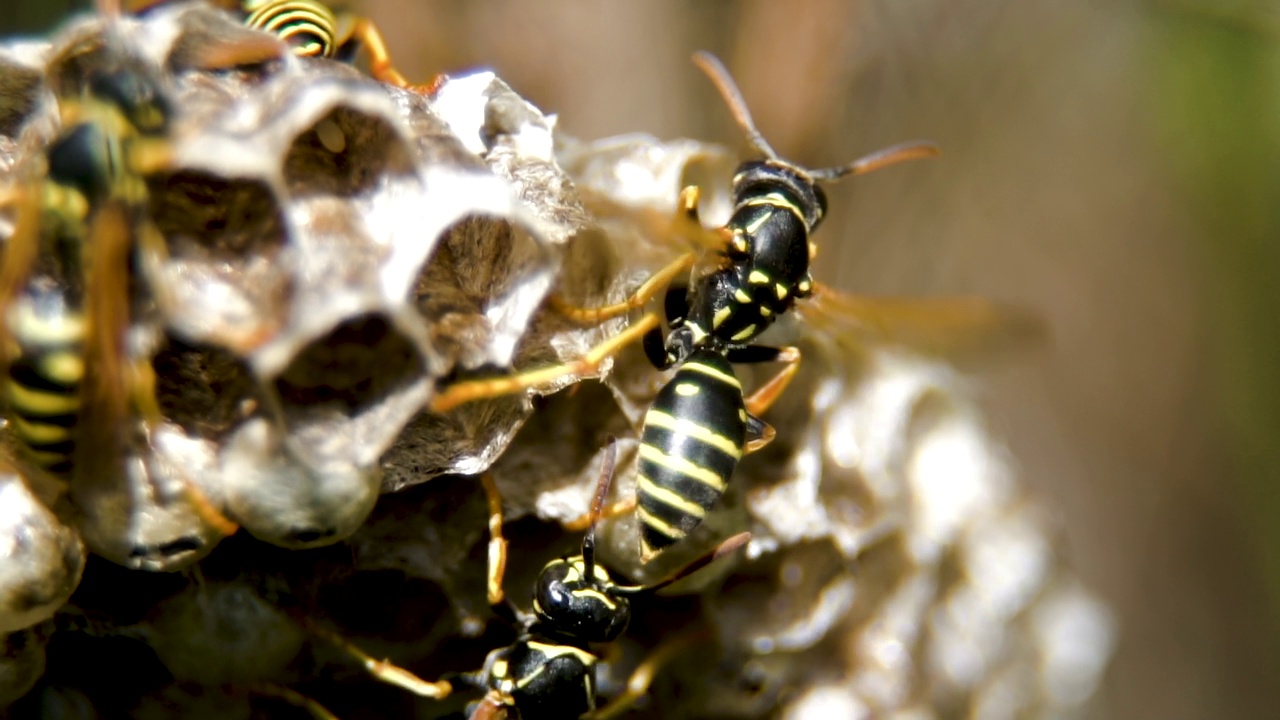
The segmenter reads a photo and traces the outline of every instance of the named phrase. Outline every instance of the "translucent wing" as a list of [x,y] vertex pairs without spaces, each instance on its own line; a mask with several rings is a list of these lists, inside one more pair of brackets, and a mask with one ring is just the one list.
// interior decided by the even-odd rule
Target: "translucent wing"
[[[0,206],[14,207],[14,230],[4,247],[2,265],[0,265],[0,308],[6,312],[26,281],[36,261],[39,251],[39,227],[41,211],[38,192],[27,187],[13,187],[0,190]],[[11,359],[12,349],[9,336],[9,324],[6,318],[0,318],[0,358],[5,368]]]
[[130,387],[127,376],[125,338],[129,323],[129,260],[132,243],[132,234],[125,207],[117,203],[105,203],[93,213],[86,241],[90,255],[85,282],[86,335],[84,353],[85,376],[82,390],[83,406],[79,424],[80,437],[76,445],[75,468],[98,475],[118,462],[124,440],[119,433],[128,426]]
[[664,211],[651,207],[638,206],[620,202],[607,194],[585,186],[578,186],[579,196],[584,206],[606,227],[612,222],[626,223],[629,228],[642,234],[646,241],[681,252],[696,249],[719,253],[726,248],[730,236],[722,229],[707,229],[697,220],[696,207],[696,197],[689,198],[686,190],[674,211]]
[[901,346],[929,355],[961,360],[1030,346],[1046,341],[1047,332],[1041,319],[1026,310],[978,297],[876,297],[845,294],[817,284],[811,298],[796,303],[796,314],[811,327],[840,339],[851,340],[860,344]]

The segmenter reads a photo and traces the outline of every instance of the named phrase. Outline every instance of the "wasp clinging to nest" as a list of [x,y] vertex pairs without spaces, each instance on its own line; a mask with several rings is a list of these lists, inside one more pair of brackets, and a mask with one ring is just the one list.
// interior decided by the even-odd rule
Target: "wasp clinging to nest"
[[[145,277],[165,258],[165,241],[149,218],[146,176],[167,166],[171,156],[168,136],[174,111],[156,67],[122,49],[111,23],[105,33],[83,40],[56,61],[64,71],[55,79],[61,129],[44,154],[42,167],[26,167],[26,181],[5,192],[17,211],[15,231],[5,247],[0,277],[5,405],[10,434],[19,458],[29,469],[66,486],[79,514],[81,530],[92,550],[132,568],[170,569],[195,559],[235,527],[210,506],[199,491],[185,480],[176,497],[150,483],[148,462],[125,461],[126,450],[149,443],[149,434],[163,421],[149,352],[136,348],[131,335],[137,308],[150,306],[159,292]],[[114,8],[102,7],[111,21]]]
[[[641,559],[647,561],[688,535],[720,500],[741,457],[768,444],[775,432],[760,417],[778,398],[799,368],[800,349],[761,346],[753,343],[782,316],[794,309],[812,327],[859,341],[899,343],[936,353],[1037,329],[1038,323],[998,304],[975,298],[876,298],[846,295],[816,283],[809,268],[817,249],[812,237],[829,210],[821,183],[939,154],[934,143],[918,141],[895,145],[839,167],[812,170],[780,157],[757,130],[739,90],[718,58],[700,51],[693,60],[711,79],[760,158],[741,163],[732,178],[733,212],[725,226],[706,230],[698,219],[699,188],[689,186],[681,192],[675,219],[658,222],[655,243],[672,237],[693,243],[700,251],[686,251],[653,275],[622,303],[586,309],[553,297],[552,304],[559,313],[587,325],[640,309],[662,291],[669,331],[664,338],[657,315],[649,314],[578,361],[501,378],[460,382],[443,388],[432,406],[440,412],[464,402],[547,385],[568,374],[585,374],[626,344],[642,338],[648,359],[659,369],[677,368],[643,419],[636,503],[641,524]],[[785,367],[749,396],[735,377],[732,364],[781,362]],[[692,270],[687,286],[672,283]],[[700,256],[712,260],[698,267]],[[630,502],[612,510],[629,509]]]

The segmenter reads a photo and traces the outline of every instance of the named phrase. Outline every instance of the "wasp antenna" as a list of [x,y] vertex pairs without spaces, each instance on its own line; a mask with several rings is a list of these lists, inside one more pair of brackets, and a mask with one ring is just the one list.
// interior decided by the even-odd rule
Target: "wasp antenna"
[[693,56],[693,61],[709,78],[715,86],[728,106],[736,122],[746,135],[750,145],[769,159],[777,161],[782,161],[756,127],[740,90],[723,64],[717,57],[706,51],[698,51]]
[[912,141],[895,145],[869,154],[845,166],[807,171],[811,177],[818,180],[836,180],[846,176],[864,174],[896,164],[909,161],[933,158],[940,155],[940,149],[935,143],[928,141]]
[[590,523],[582,542],[581,554],[584,562],[584,577],[589,578],[593,577],[594,567],[594,555],[595,533],[610,486],[615,469],[617,453],[616,446],[616,437],[608,435],[600,477],[598,481],[590,512]]
[[751,532],[744,532],[733,536],[720,543],[715,549],[690,563],[668,577],[652,585],[632,586],[615,586],[614,593],[622,595],[634,595],[639,593],[659,590],[697,572],[705,567],[734,552],[746,544],[751,538]]

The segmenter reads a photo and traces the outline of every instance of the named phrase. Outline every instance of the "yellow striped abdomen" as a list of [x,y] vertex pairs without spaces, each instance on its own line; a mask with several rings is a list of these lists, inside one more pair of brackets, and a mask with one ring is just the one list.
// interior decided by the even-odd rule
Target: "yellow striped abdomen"
[[659,393],[646,415],[641,436],[637,482],[638,515],[641,523],[641,558],[646,562],[667,547],[679,541],[701,523],[706,513],[716,505],[723,494],[741,456],[746,434],[746,417],[742,390],[726,357],[712,350],[701,350],[692,354]]
[[12,436],[18,441],[20,451],[30,462],[53,474],[65,475],[70,471],[75,445],[75,430],[81,407],[80,390],[84,375],[83,346],[85,327],[83,315],[76,309],[71,308],[63,291],[46,280],[32,281],[7,309],[8,335],[10,344],[4,394]]
[[307,57],[330,57],[336,51],[337,19],[328,6],[318,0],[244,0],[242,7],[248,15],[245,21],[246,26],[273,34],[292,47],[294,54]]

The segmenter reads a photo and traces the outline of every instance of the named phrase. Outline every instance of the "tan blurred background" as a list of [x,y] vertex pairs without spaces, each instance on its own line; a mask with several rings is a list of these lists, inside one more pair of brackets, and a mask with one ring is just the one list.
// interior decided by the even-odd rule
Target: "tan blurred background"
[[[890,294],[980,294],[1027,305],[1045,316],[1053,330],[1052,346],[981,372],[993,426],[1007,439],[1033,491],[1062,529],[1062,552],[1117,613],[1122,638],[1102,695],[1101,719],[1274,717],[1280,704],[1276,610],[1280,608],[1280,112],[1280,9],[1260,0],[1157,0],[1125,2],[1066,0],[811,0],[800,2],[582,2],[367,0],[359,7],[381,25],[400,68],[414,79],[486,64],[582,139],[636,131],[741,144],[721,102],[688,58],[699,47],[720,53],[741,84],[760,126],[779,152],[806,165],[833,165],[899,140],[928,137],[943,145],[944,158],[848,181],[829,190],[832,212],[820,233],[820,278],[846,290]],[[4,0],[0,29],[47,27],[59,6],[42,0]]]

